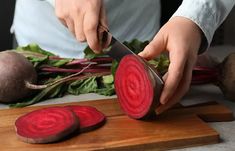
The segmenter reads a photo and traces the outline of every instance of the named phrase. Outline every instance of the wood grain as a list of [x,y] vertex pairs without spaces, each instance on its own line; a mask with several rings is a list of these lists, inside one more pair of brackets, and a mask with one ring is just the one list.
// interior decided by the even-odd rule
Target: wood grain
[[60,151],[85,150],[164,150],[174,148],[178,148],[215,143],[219,143],[219,135],[215,130],[211,128],[196,115],[198,115],[209,121],[224,121],[233,120],[232,112],[224,106],[219,104],[212,104],[186,107],[178,106],[156,118],[158,119],[147,121],[141,121],[132,119],[124,115],[117,102],[116,99],[111,99],[107,100],[89,101],[84,102],[60,104],[55,106],[61,106],[74,104],[94,106],[95,107],[107,116],[107,121],[104,126],[94,131],[77,135],[66,139],[66,140],[51,144],[28,144],[18,140],[15,134],[14,125],[15,119],[24,114],[33,110],[48,106],[38,106],[15,109],[8,109],[0,110],[0,139],[1,151],[9,150],[26,151],[49,151],[56,150]]

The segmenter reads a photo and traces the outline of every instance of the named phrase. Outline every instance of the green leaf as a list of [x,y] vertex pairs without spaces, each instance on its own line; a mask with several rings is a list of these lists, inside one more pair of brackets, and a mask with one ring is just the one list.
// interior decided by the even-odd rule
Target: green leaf
[[49,56],[56,56],[54,54],[40,48],[39,45],[33,43],[31,44],[30,44],[26,46],[21,46],[16,48],[16,50],[21,50],[34,52]]
[[61,93],[62,87],[63,89],[63,84],[62,84],[60,85],[59,85],[52,90],[52,91],[48,93],[47,97],[50,98],[54,98],[60,95]]
[[59,67],[60,67],[72,61],[74,59],[70,59],[62,58],[64,59],[56,60],[47,60],[46,64],[50,66]]
[[114,84],[111,85],[103,88],[100,88],[95,91],[95,92],[101,95],[110,96],[115,94]]
[[92,51],[93,50],[89,48],[91,47],[87,46],[84,51],[85,55],[85,58],[90,59],[92,59],[97,57],[106,56],[103,54],[96,54]]
[[102,76],[102,82],[105,84],[110,84],[114,83],[114,79],[113,75],[105,75],[107,76]]
[[111,72],[113,76],[114,76],[118,67],[119,63],[118,61],[114,60],[112,61]]
[[47,56],[41,57],[36,57],[30,56],[26,58],[32,63],[35,68],[36,68],[43,62],[49,59],[48,58]]
[[98,83],[98,89],[94,92],[99,94],[101,95],[110,96],[114,94],[115,94],[114,83],[114,78],[112,74],[110,75],[103,76],[99,78],[97,78],[97,81],[100,81],[96,83]]
[[153,65],[154,67],[155,68],[159,71],[161,75],[164,75],[167,71],[170,63],[169,59],[166,55],[162,54],[160,56],[156,58],[149,61],[147,62]]
[[124,44],[136,54],[137,54],[142,51],[143,51],[145,47],[149,44],[149,41],[145,41],[143,42],[136,39],[133,39],[133,40],[129,42],[125,41]]
[[68,93],[76,95],[81,94],[93,92],[95,92],[95,91],[98,87],[96,79],[96,77],[92,77],[84,80],[76,80],[76,81],[71,83],[70,85],[69,83],[68,89]]

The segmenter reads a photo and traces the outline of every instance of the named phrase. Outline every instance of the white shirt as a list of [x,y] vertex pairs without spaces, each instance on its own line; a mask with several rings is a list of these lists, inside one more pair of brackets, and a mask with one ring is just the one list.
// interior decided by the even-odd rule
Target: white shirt
[[225,19],[233,7],[235,3],[235,0],[183,0],[182,4],[174,14],[173,17],[176,16],[180,16],[185,17],[191,20],[198,25],[203,32],[205,37],[206,37],[206,42],[204,42],[205,46],[201,46],[205,48],[204,49],[209,46],[212,40],[215,31],[221,24]]
[[[39,44],[42,48],[50,51],[62,57],[82,58],[84,56],[83,51],[87,44],[78,42],[75,38],[64,25],[62,25],[55,15],[54,11],[53,2],[51,4],[47,1],[33,0],[17,0],[15,11],[15,15],[14,19],[13,28],[17,41],[19,45],[26,45],[30,43],[35,43]],[[142,40],[151,40],[159,28],[160,16],[160,4],[159,0],[135,0],[134,4],[133,1],[129,0],[105,0],[106,11],[109,23],[109,28],[112,34],[118,39],[122,41],[129,41],[135,38]]]
[[[54,0],[17,0],[16,4],[14,21],[12,28],[16,36],[17,41],[19,45],[26,45],[30,43],[37,43],[44,49],[48,50],[62,57],[79,58],[84,57],[83,50],[87,45],[86,43],[81,43],[76,40],[66,27],[62,25],[55,15],[54,10]],[[160,16],[160,0],[137,0],[133,1],[129,0],[104,0],[109,23],[109,28],[113,35],[122,41],[129,41],[135,38],[142,40],[151,40],[157,32],[159,28]],[[216,28],[222,23],[232,8],[235,2],[235,0],[184,0],[179,8],[173,16],[183,16],[195,22],[202,30],[207,40],[207,46],[209,46]]]

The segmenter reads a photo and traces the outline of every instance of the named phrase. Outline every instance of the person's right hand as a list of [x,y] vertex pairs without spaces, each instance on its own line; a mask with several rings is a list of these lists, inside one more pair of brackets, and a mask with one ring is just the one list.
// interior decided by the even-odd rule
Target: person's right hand
[[68,28],[74,35],[78,41],[83,42],[87,41],[87,42],[89,46],[95,53],[99,53],[101,51],[101,47],[99,43],[97,28],[98,28],[99,24],[107,28],[107,21],[104,8],[103,5],[103,0],[56,0],[55,3],[55,11],[56,15],[63,24],[68,27]]

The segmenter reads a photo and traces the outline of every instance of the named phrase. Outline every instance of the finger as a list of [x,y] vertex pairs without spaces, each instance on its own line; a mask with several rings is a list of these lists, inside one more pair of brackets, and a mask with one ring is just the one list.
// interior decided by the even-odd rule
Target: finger
[[165,50],[166,46],[166,44],[162,34],[160,33],[158,33],[152,41],[147,45],[143,51],[138,54],[139,55],[144,58],[148,60],[152,59],[157,56],[163,51]]
[[188,90],[191,82],[192,75],[192,71],[193,65],[192,61],[189,60],[184,72],[184,75],[180,82],[180,83],[176,91],[176,93],[174,93],[174,94],[169,100],[166,104],[162,105],[159,106],[156,110],[157,114],[160,114],[170,108],[174,105],[180,101],[180,100]]
[[167,81],[166,80],[168,76],[168,72],[166,72],[163,76],[163,78],[162,76],[163,81]]
[[84,27],[83,24],[84,18],[84,14],[78,14],[78,12],[75,16],[75,22],[74,20],[75,24],[75,35],[77,40],[81,42],[85,42],[86,40],[86,39],[83,28]]
[[99,43],[97,29],[99,21],[100,7],[98,6],[88,10],[85,15],[84,18],[84,24],[83,22],[85,36],[88,44],[91,49],[96,53],[100,53],[100,48],[101,50]]
[[101,26],[102,26],[106,29],[108,30],[108,22],[105,9],[104,5],[102,3],[100,14],[100,22]]
[[[164,87],[161,95],[160,100],[161,104],[165,104],[168,100],[175,92],[177,87],[178,87],[179,83],[180,82],[182,78],[185,65],[186,59],[187,54],[180,52],[182,51],[175,50],[171,50],[170,55],[170,64],[168,70],[168,75],[165,81]],[[180,50],[180,48],[175,48],[178,49]]]
[[75,35],[74,23],[72,19],[68,18],[66,18],[65,23],[66,21],[66,25],[70,32],[74,35]]
[[109,31],[108,26],[106,14],[105,9],[103,4],[102,3],[100,14],[100,19],[98,27],[98,35],[99,45],[101,46],[101,50],[102,49],[108,48],[109,44],[110,43],[108,39],[103,39],[104,33],[105,32]]
[[62,24],[66,27],[67,27],[67,24],[65,20],[60,18],[58,18]]

